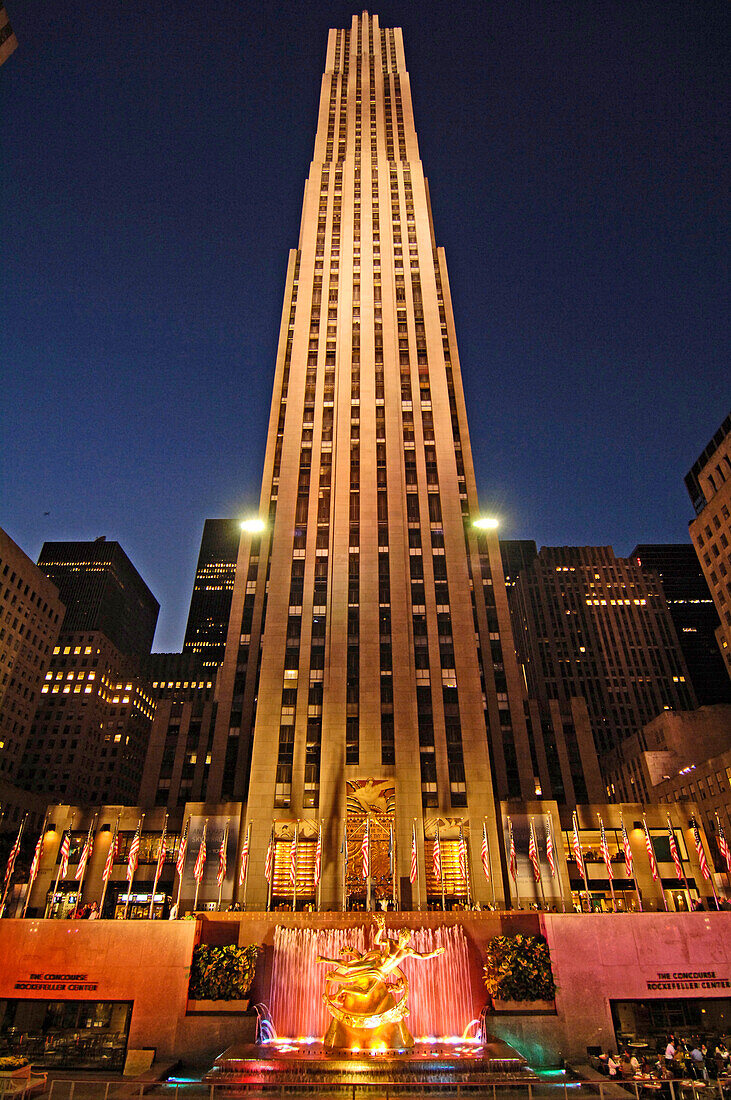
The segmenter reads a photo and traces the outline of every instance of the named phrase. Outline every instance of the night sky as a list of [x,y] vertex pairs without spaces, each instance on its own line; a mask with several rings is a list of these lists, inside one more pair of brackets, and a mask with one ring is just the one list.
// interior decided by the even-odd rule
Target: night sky
[[[203,520],[246,512],[257,506],[288,248],[297,242],[303,187],[312,153],[328,26],[348,26],[356,8],[342,4],[78,0],[60,4],[6,0],[20,46],[0,71],[0,288],[4,390],[2,525],[34,560],[44,540],[117,538],[162,604],[155,650],[181,647]],[[611,544],[624,555],[638,542],[686,540],[691,509],[682,478],[729,411],[729,375],[726,356],[725,63],[729,47],[726,3],[487,0],[482,3],[385,3],[376,8],[383,26],[403,26],[421,153],[430,183],[437,239],[446,247],[481,502],[502,518],[502,536],[553,544]]]

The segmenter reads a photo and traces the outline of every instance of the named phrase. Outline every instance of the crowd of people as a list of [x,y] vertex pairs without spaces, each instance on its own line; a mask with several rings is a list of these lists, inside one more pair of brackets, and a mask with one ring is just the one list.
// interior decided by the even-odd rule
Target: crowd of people
[[699,1036],[686,1039],[670,1035],[664,1048],[656,1051],[651,1055],[643,1053],[640,1047],[631,1046],[616,1053],[611,1052],[599,1056],[598,1067],[612,1079],[635,1080],[642,1084],[647,1081],[656,1085],[679,1079],[705,1083],[712,1081],[727,1081],[731,1088],[731,1055],[723,1037],[709,1045]]

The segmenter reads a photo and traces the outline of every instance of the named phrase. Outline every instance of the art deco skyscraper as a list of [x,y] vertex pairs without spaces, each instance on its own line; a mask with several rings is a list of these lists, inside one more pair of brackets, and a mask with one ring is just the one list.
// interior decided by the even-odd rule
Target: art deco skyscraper
[[[323,849],[322,903],[338,907],[344,879],[351,898],[366,890],[354,861],[370,807],[374,876],[389,895],[386,855],[393,827],[401,901],[408,908],[410,852],[415,830],[419,856],[418,893],[422,904],[433,891],[431,847],[438,819],[444,856],[454,877],[460,822],[477,871],[484,819],[501,894],[495,787],[533,797],[532,768],[497,538],[472,526],[479,513],[444,252],[436,245],[427,183],[421,166],[400,29],[380,29],[377,18],[364,13],[349,29],[330,31],[314,154],[305,189],[299,244],[289,259],[260,507],[264,530],[241,538],[207,798],[246,798],[251,834],[250,866],[261,868],[271,835],[276,841],[274,903],[290,889],[283,865],[297,823],[303,897],[320,823]],[[246,904],[264,905],[267,885],[261,873],[251,874]],[[342,835],[348,826],[351,867],[343,868]],[[481,872],[472,876],[479,895],[488,889]]]

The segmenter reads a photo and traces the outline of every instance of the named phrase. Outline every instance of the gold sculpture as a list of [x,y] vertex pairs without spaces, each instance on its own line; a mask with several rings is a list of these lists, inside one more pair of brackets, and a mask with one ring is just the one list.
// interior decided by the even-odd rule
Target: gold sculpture
[[[318,962],[333,963],[335,967],[326,974],[323,1000],[333,1018],[324,1039],[324,1046],[329,1049],[372,1050],[404,1050],[414,1046],[414,1040],[403,1020],[407,1015],[408,981],[399,968],[405,957],[428,959],[443,953],[442,947],[430,952],[421,953],[411,946],[411,932],[407,929],[400,929],[396,943],[386,936],[385,917],[380,915],[375,917],[377,927],[372,950],[362,953],[353,948],[347,948],[339,960],[318,956]],[[336,991],[330,993],[329,985],[337,986]]]

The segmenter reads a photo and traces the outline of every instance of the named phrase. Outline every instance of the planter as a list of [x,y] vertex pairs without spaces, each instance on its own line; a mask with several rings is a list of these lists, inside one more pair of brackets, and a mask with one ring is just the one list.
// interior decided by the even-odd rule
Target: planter
[[227,1000],[193,999],[188,998],[186,1014],[211,1014],[242,1015],[246,1013],[250,1003],[249,999]]
[[30,1078],[31,1074],[31,1066],[29,1062],[27,1065],[12,1069],[4,1069],[0,1068],[0,1082],[11,1080],[26,1080]]
[[504,1000],[497,998],[492,998],[493,1013],[529,1015],[539,1015],[556,1014],[555,1000],[538,1000],[526,1001]]

